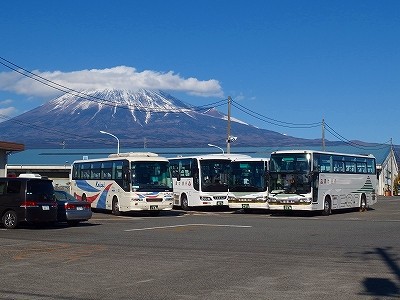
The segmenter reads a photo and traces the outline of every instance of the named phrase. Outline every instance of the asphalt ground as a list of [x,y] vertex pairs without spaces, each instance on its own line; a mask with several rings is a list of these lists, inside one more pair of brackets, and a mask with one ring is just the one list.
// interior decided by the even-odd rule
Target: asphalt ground
[[278,214],[272,215],[268,212],[256,212],[250,213],[206,210],[186,212],[175,210],[153,217],[143,214],[134,214],[117,217],[110,214],[94,213],[91,220],[76,227],[68,227],[62,224],[51,227],[40,227],[26,226],[13,230],[0,229],[0,299],[247,299],[400,299],[400,197],[381,197],[368,212],[346,211],[325,217],[314,214]]

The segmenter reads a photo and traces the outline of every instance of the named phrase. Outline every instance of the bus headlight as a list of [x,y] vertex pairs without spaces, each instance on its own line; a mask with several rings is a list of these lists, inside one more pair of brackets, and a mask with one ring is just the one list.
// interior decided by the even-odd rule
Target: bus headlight
[[311,204],[312,200],[311,198],[302,198],[298,201],[301,203],[307,204]]
[[236,199],[236,197],[232,196],[228,196],[228,200],[229,202],[237,200]]
[[257,197],[256,200],[256,202],[267,202],[268,198],[266,197]]

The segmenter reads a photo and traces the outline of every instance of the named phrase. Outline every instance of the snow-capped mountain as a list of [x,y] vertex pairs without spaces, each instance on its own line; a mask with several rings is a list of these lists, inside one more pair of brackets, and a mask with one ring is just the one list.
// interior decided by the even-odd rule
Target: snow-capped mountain
[[[25,144],[27,148],[59,148],[63,146],[69,148],[105,148],[115,146],[115,142],[99,132],[102,130],[113,134],[119,138],[122,148],[141,147],[145,144],[149,147],[206,147],[208,143],[225,144],[227,132],[227,116],[214,108],[207,108],[188,105],[168,94],[161,91],[142,90],[134,91],[111,89],[75,92],[61,96],[46,103],[41,106],[0,124],[0,140],[17,142]],[[313,141],[290,137],[271,131],[257,128],[231,117],[231,134],[238,137],[234,145],[243,146],[277,146],[303,144],[312,145]]]

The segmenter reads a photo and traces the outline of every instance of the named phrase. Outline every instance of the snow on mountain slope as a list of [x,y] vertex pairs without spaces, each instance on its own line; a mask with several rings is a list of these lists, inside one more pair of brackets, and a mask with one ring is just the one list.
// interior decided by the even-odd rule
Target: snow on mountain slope
[[[149,147],[190,147],[205,146],[209,143],[226,143],[227,116],[214,108],[189,105],[164,92],[145,90],[134,91],[110,89],[88,91],[74,92],[56,98],[32,110],[4,122],[0,123],[0,140],[19,142],[30,148],[52,148],[67,144],[69,148],[104,147],[105,143],[112,143],[109,138],[105,138],[99,131],[111,132],[117,136],[125,147],[136,147],[143,144],[144,139]],[[283,145],[303,142],[305,140],[286,136],[276,132],[257,128],[231,117],[231,134],[238,137],[236,144],[244,146]]]

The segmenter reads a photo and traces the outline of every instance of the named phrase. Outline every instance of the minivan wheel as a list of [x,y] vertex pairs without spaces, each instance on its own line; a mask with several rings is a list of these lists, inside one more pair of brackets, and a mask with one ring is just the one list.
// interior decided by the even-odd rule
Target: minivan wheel
[[5,228],[9,229],[13,229],[17,227],[18,223],[18,218],[16,212],[12,210],[9,210],[3,215],[2,222]]

